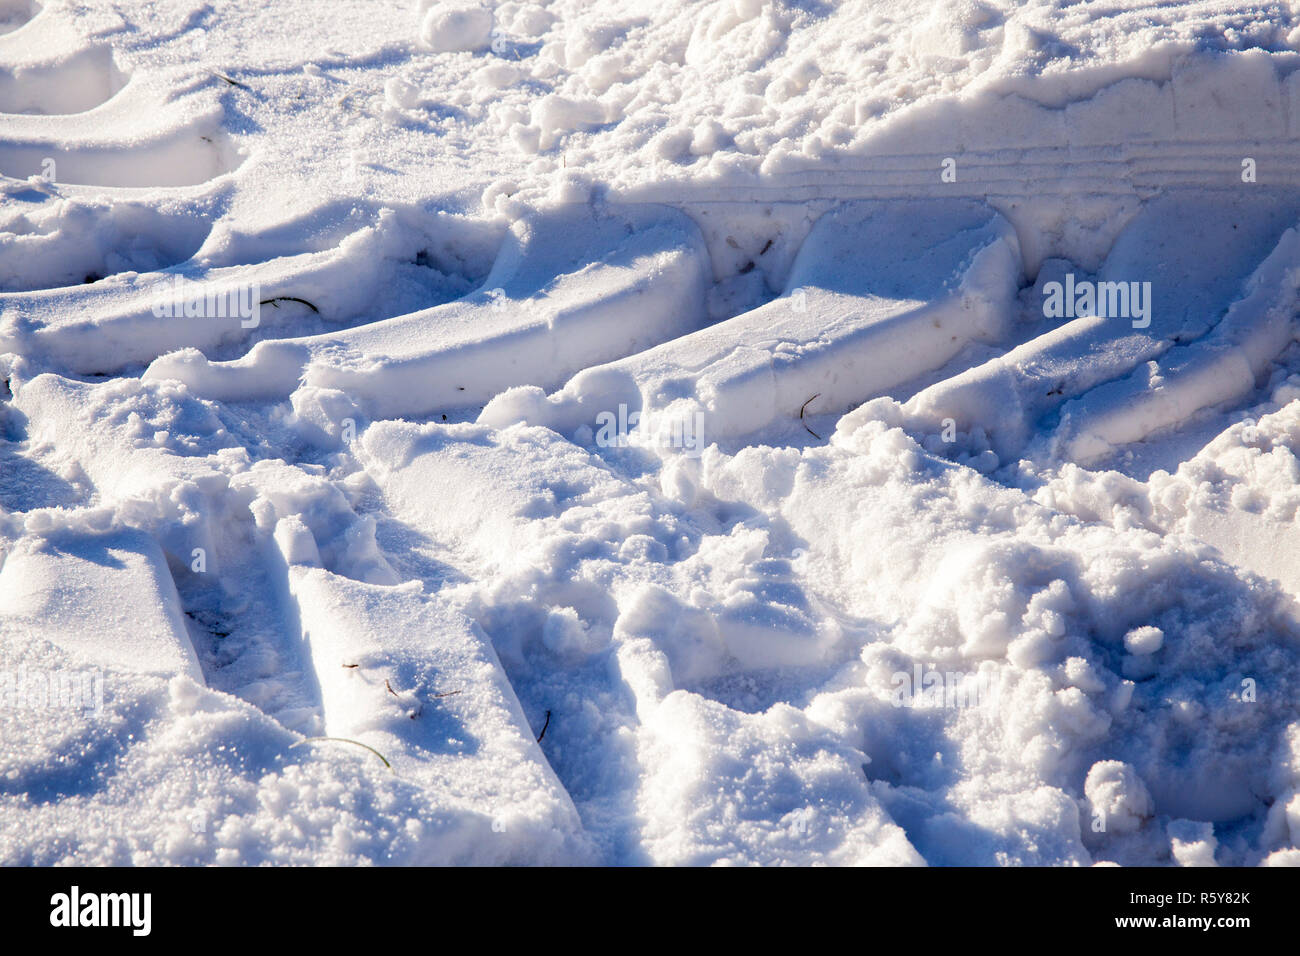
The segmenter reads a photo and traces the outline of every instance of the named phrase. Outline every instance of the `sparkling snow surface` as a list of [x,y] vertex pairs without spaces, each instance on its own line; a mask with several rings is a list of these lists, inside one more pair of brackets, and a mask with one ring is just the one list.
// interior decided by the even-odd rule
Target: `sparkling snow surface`
[[1300,860],[1300,20],[1287,3],[880,0],[318,1],[0,0],[0,864],[1298,864]]

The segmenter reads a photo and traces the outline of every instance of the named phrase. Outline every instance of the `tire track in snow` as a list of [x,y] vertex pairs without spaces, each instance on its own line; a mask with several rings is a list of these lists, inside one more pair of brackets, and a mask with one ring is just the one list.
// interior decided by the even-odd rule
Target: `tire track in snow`
[[[708,684],[727,653],[745,675],[838,662],[847,642],[822,625],[827,614],[783,557],[798,540],[792,529],[744,527],[744,493],[720,502],[718,480],[686,455],[664,453],[659,490],[669,502],[617,521],[583,496],[588,484],[622,505],[641,487],[628,475],[577,474],[536,489],[525,476],[562,471],[553,459],[609,457],[636,478],[659,463],[602,449],[591,426],[620,404],[658,416],[699,409],[714,416],[704,434],[731,438],[758,459],[815,392],[834,415],[877,396],[903,400],[926,376],[942,379],[894,413],[872,405],[842,419],[835,441],[868,501],[881,422],[901,423],[924,441],[951,415],[969,438],[980,429],[1009,461],[1040,422],[1065,412],[1051,456],[1094,460],[1096,451],[1180,427],[1203,405],[1243,402],[1293,335],[1287,198],[1270,216],[1246,209],[1259,234],[1224,244],[1213,231],[1166,267],[1160,244],[1185,239],[1189,220],[1166,196],[1176,184],[1225,186],[1239,175],[1239,151],[1256,153],[1265,184],[1297,186],[1285,139],[958,150],[958,182],[939,184],[939,152],[873,156],[871,169],[791,171],[758,186],[652,187],[621,199],[832,205],[797,250],[781,297],[704,328],[709,286],[737,278],[680,214],[660,208],[567,209],[520,223],[483,287],[448,304],[381,315],[366,302],[398,272],[390,234],[338,235],[325,247],[247,256],[222,247],[230,234],[197,233],[156,264],[200,282],[260,282],[264,295],[306,298],[355,328],[304,330],[305,317],[282,316],[284,337],[259,343],[236,323],[192,327],[156,316],[133,284],[8,295],[0,348],[72,373],[112,373],[153,360],[144,382],[125,378],[103,385],[236,416],[254,399],[278,403],[242,433],[289,431],[268,444],[287,460],[219,469],[221,449],[205,448],[208,473],[178,472],[150,443],[177,447],[146,408],[116,410],[120,455],[93,441],[76,453],[98,499],[145,509],[158,552],[184,558],[195,541],[208,541],[219,587],[173,566],[192,641],[243,641],[244,662],[271,646],[265,677],[293,687],[261,697],[238,661],[200,653],[208,683],[252,699],[291,727],[371,740],[432,793],[448,795],[454,840],[491,846],[497,814],[529,836],[502,857],[574,859],[589,834],[606,860],[681,862],[796,858],[909,862],[941,857],[945,835],[975,836],[992,823],[949,820],[967,809],[933,795],[953,783],[953,771],[919,766],[920,752],[889,753],[862,726],[891,726],[954,761],[964,754],[915,714],[889,723],[872,703],[834,697],[802,708],[760,693],[752,714],[724,704],[739,691]],[[1175,309],[1142,334],[1094,321],[1055,331],[1015,324],[1017,273],[1038,271],[1034,225],[994,211],[1026,197],[1067,197],[1076,192],[1145,201],[1100,275],[1169,278]],[[87,122],[105,118],[153,142],[153,159],[178,163],[174,186],[223,168],[189,140],[218,120],[200,101],[155,125],[148,88],[133,83],[83,116],[2,118],[19,135],[4,162],[25,163],[51,143],[67,144],[70,179],[142,187],[162,184],[150,155],[90,134]],[[375,520],[319,473],[348,455],[348,424],[365,436],[367,472],[382,475],[394,541],[431,530],[467,580],[424,581],[378,541]],[[725,527],[694,536],[728,552],[717,563],[744,569],[688,607],[696,580],[634,580],[631,565],[683,565],[674,532],[692,508]],[[86,387],[21,375],[14,407],[31,409],[38,440],[69,449],[90,426],[75,409],[105,404]],[[453,415],[491,400],[491,433],[364,419]],[[1060,593],[1036,579],[1026,646],[1049,632]],[[904,652],[923,654],[948,600],[940,593],[922,600],[928,617],[902,635]],[[1076,812],[1064,783],[1039,805],[1016,808],[1045,833],[1044,818]],[[1197,300],[1177,293],[1213,255],[1217,284]],[[1101,721],[1061,703],[1061,725],[1087,739]],[[995,575],[1042,556],[1027,548],[1007,556],[990,546]],[[955,580],[979,577],[982,555],[959,553],[949,566]],[[964,619],[951,627],[985,650],[993,629]],[[545,423],[588,448],[519,428],[519,420]],[[1237,813],[1252,795],[1237,785],[1214,815]],[[837,513],[814,473],[798,489]],[[461,694],[438,698],[450,673],[474,678]],[[821,824],[813,843],[793,828],[807,809]],[[1011,837],[970,850],[1016,854],[1025,849]],[[256,579],[266,593],[241,604],[226,599]],[[617,565],[571,581],[572,561]],[[1227,368],[1237,373],[1218,391],[1197,384]],[[470,759],[487,768],[471,785],[456,778]],[[376,255],[387,260],[357,281],[350,268]],[[1164,392],[1142,377],[1144,362],[1159,362]],[[541,747],[531,740],[547,709],[556,713]],[[1079,649],[1121,669],[1104,643]],[[549,545],[529,537],[541,525],[560,534]],[[273,629],[252,622],[270,611],[286,615]],[[849,551],[853,528],[825,533]],[[1200,778],[1180,805],[1197,813]],[[1081,844],[1044,850],[1078,861]],[[172,521],[168,501],[201,517]],[[62,409],[53,419],[36,415],[35,402]],[[742,237],[752,270],[760,243]],[[511,443],[537,440],[532,460]],[[1066,694],[1091,682],[1073,671]],[[890,285],[910,265],[915,282]],[[93,51],[68,62],[89,70]],[[1238,247],[1226,268],[1219,245]],[[476,791],[481,775],[504,783]],[[892,664],[885,650],[864,665]],[[751,281],[750,300],[770,294]]]
[[223,110],[209,93],[133,77],[117,67],[111,46],[83,39],[60,7],[45,7],[19,30],[0,36],[0,173],[20,180],[35,177],[56,183],[116,187],[183,187],[207,183],[238,167],[239,161],[222,130]]

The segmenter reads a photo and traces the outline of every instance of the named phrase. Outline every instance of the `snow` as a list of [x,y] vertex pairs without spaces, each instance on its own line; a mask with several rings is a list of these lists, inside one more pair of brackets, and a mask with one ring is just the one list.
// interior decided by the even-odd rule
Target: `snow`
[[443,864],[1300,865],[1300,344],[1300,143],[1300,18],[1287,7],[1198,0],[1170,4],[730,0],[483,2],[418,0],[247,5],[128,0],[110,6],[0,0],[0,863],[54,864]]
[[493,10],[480,5],[447,3],[428,4],[421,2],[420,7],[428,7],[420,27],[420,41],[434,52],[478,51],[489,45],[493,19]]
[[[1128,833],[1139,829],[1146,818],[1150,817],[1153,811],[1153,801],[1145,785],[1131,765],[1115,760],[1097,762],[1088,772],[1084,788],[1088,803],[1095,816],[1105,823],[1110,831]],[[1176,844],[1182,842],[1176,834],[1182,831],[1171,823],[1171,837]]]

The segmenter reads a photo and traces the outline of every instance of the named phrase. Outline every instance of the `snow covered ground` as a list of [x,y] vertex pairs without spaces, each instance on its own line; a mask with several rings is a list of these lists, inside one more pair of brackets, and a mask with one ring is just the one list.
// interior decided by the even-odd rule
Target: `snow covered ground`
[[552,0],[548,2],[0,0],[0,863],[1061,864],[1299,864],[1300,846],[1300,12],[1287,3],[960,0]]

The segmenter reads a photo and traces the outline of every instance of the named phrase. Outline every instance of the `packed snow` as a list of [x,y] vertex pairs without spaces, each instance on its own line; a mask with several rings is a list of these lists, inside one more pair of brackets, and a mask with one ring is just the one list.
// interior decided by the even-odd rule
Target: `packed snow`
[[450,864],[1299,865],[1300,847],[1300,9],[1219,0],[1148,5],[1060,0],[665,0],[230,2],[0,0],[0,864]]

